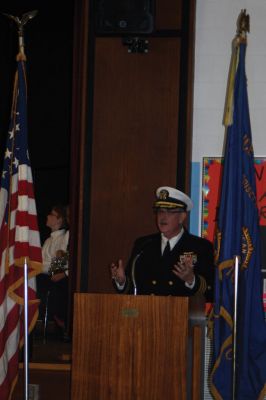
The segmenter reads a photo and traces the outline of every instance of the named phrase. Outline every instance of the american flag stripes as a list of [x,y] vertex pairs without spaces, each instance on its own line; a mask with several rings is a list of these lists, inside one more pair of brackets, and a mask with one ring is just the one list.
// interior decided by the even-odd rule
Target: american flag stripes
[[25,64],[24,55],[19,55],[14,85],[11,119],[8,135],[1,180],[0,195],[0,399],[5,400],[10,398],[18,377],[19,349],[23,344],[24,338],[23,310],[24,298],[23,286],[24,282],[23,275],[23,267],[26,259],[27,262],[29,283],[28,288],[28,311],[29,331],[34,327],[38,314],[38,300],[36,299],[35,276],[40,272],[42,260],[40,239],[38,227],[32,176],[28,150],[27,127],[27,94]]

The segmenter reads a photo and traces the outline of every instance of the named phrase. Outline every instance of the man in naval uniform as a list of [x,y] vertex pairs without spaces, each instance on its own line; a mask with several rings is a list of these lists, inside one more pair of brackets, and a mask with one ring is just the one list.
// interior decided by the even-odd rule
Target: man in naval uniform
[[188,213],[193,207],[192,200],[184,193],[174,188],[165,186],[157,188],[154,209],[156,220],[156,225],[160,232],[139,238],[135,241],[130,258],[125,269],[122,259],[110,265],[111,275],[116,288],[119,292],[140,294],[157,295],[190,296],[200,293],[204,295],[207,301],[212,301],[214,273],[214,255],[212,243],[207,240],[190,234],[183,225]]

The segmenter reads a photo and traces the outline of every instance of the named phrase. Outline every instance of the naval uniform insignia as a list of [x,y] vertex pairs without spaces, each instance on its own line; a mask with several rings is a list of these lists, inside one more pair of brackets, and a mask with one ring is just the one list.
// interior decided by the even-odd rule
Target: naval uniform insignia
[[181,255],[180,256],[180,262],[183,263],[184,263],[186,259],[187,260],[191,259],[194,267],[197,262],[197,254],[196,254],[193,252],[185,252]]

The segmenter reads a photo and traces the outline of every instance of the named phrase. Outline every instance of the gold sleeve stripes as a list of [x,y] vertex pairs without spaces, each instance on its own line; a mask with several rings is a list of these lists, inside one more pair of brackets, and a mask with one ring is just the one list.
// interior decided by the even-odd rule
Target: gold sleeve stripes
[[200,283],[197,293],[202,293],[204,294],[207,288],[207,284],[205,278],[204,278],[200,275],[199,274]]

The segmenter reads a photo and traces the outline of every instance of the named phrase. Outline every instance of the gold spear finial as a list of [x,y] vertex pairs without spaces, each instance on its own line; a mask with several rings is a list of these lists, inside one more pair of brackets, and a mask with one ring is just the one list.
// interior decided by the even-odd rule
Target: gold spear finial
[[250,30],[250,18],[248,14],[246,14],[246,9],[242,10],[238,17],[237,22],[237,36],[239,39],[246,40],[247,35],[247,31],[249,34]]
[[19,20],[19,17],[4,13],[2,14],[4,15],[15,22],[18,28],[19,48],[19,54],[25,57],[24,48],[25,47],[24,40],[24,27],[28,21],[35,17],[36,16],[38,12],[37,10],[34,10],[23,14],[21,18]]
[[236,73],[238,65],[239,59],[240,44],[247,44],[247,34],[250,30],[249,17],[246,13],[246,9],[242,10],[237,19],[237,32],[233,40],[232,45],[232,53],[229,73],[227,85],[227,89],[225,105],[223,123],[227,127],[233,124],[233,114],[234,108],[233,110],[234,98],[234,89]]

